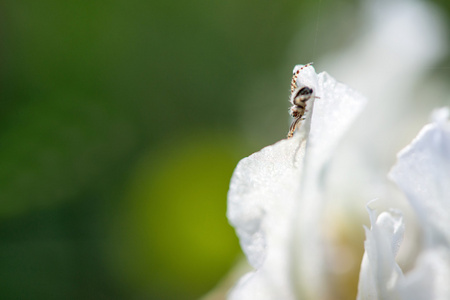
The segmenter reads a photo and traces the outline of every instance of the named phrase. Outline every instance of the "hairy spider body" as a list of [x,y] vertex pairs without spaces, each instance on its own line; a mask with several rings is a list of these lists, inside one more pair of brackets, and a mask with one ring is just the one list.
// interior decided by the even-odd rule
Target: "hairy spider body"
[[290,113],[294,119],[292,123],[287,137],[289,138],[293,136],[296,128],[302,119],[303,121],[304,119],[303,117],[306,111],[307,113],[306,107],[307,101],[311,99],[314,91],[310,88],[305,86],[299,89],[295,90],[291,99],[292,106],[290,109]]
[[290,127],[287,137],[288,138],[292,137],[295,131],[301,120],[304,120],[304,115],[307,111],[306,109],[307,101],[313,98],[314,93],[313,89],[307,86],[297,87],[297,79],[299,74],[301,70],[311,65],[311,62],[298,69],[294,72],[293,77],[291,83],[291,92],[290,101],[292,105],[290,109],[290,114],[294,119]]

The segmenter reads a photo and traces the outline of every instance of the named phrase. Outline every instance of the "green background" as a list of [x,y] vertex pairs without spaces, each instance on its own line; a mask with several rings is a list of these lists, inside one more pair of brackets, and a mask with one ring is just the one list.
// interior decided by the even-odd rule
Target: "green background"
[[226,195],[232,171],[240,159],[286,136],[288,127],[287,100],[292,69],[295,64],[313,61],[322,54],[344,47],[362,21],[357,17],[361,5],[355,1],[262,1],[242,0],[220,1],[108,1],[4,0],[0,4],[0,299],[195,299],[210,291],[241,257],[238,241],[226,218]]

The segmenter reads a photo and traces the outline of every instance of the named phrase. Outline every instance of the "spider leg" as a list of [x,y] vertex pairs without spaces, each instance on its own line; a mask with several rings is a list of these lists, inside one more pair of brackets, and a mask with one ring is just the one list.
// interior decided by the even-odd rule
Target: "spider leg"
[[297,118],[293,121],[291,125],[288,133],[287,138],[291,138],[293,135],[295,131],[298,124],[299,124],[302,119],[303,118],[299,117]]

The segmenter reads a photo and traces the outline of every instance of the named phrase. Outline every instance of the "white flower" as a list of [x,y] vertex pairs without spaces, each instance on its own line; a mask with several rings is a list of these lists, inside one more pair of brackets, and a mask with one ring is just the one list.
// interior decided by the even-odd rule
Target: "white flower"
[[[293,139],[283,140],[244,159],[239,163],[232,178],[229,193],[228,218],[237,231],[243,249],[255,271],[243,277],[230,294],[230,299],[333,299],[333,290],[328,287],[327,271],[329,256],[325,248],[323,221],[325,201],[323,176],[337,142],[365,103],[364,98],[325,73],[316,75],[312,67],[307,67],[301,83],[313,87],[320,99],[310,103],[307,119]],[[448,120],[449,109],[442,109],[434,113],[434,122],[426,126],[414,141],[399,154],[397,163],[390,173],[390,177],[403,189],[422,224],[423,244],[418,256],[415,268],[405,275],[395,259],[403,238],[405,227],[401,212],[397,210],[382,213],[377,219],[375,211],[369,208],[371,229],[366,229],[365,253],[361,265],[358,299],[363,300],[417,300],[421,299],[438,300],[450,299],[450,175],[450,124]]]
[[[421,238],[420,249],[407,248],[417,245],[408,240],[408,235],[415,229],[408,220],[414,219],[401,203],[401,195],[388,186],[385,177],[400,146],[408,142],[402,140],[419,114],[413,110],[407,110],[413,89],[429,67],[442,55],[441,31],[432,9],[423,2],[411,0],[369,1],[368,33],[357,43],[323,65],[338,61],[342,63],[332,72],[369,96],[371,101],[362,115],[355,120],[365,103],[364,97],[324,73],[317,75],[312,67],[305,68],[299,83],[312,87],[319,98],[308,102],[306,119],[292,139],[282,140],[240,161],[233,175],[228,196],[228,218],[238,234],[242,248],[254,270],[243,277],[229,293],[229,299],[314,299],[353,299],[357,292],[356,286],[351,297],[341,290],[339,277],[346,267],[357,260],[361,265],[357,299],[429,299],[433,300],[450,299],[450,221],[450,146],[447,110],[440,110],[435,114],[433,123],[426,126],[413,143],[401,152],[390,176],[404,192],[419,221]],[[389,200],[392,209],[377,216],[375,209],[368,207],[371,227],[365,229],[366,241],[360,240],[360,247],[366,249],[363,257],[351,253],[334,241],[342,234],[337,217],[342,217],[354,227],[361,228],[363,223],[358,212],[373,197]],[[396,254],[403,258],[409,271],[403,271]],[[352,127],[350,139],[344,135]],[[345,136],[345,144],[337,145]]]

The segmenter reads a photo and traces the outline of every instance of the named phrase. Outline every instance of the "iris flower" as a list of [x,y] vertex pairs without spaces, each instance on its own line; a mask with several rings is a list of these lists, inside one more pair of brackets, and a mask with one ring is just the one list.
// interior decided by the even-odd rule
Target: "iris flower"
[[[235,227],[243,250],[249,262],[255,270],[241,278],[229,295],[230,299],[334,299],[330,273],[330,260],[339,258],[328,254],[326,236],[326,205],[330,197],[326,193],[326,181],[328,165],[340,140],[366,103],[365,98],[324,72],[317,75],[313,66],[304,67],[297,85],[311,87],[320,98],[309,100],[305,119],[293,138],[280,141],[240,161],[233,174],[228,195],[228,217],[231,224]],[[375,211],[369,208],[371,228],[366,228],[365,254],[362,260],[357,299],[450,299],[450,196],[450,125],[448,121],[448,109],[442,109],[434,113],[433,122],[425,127],[414,141],[399,154],[398,161],[389,175],[404,192],[421,223],[423,240],[415,268],[405,276],[395,259],[403,238],[405,227],[401,212],[393,209],[377,216]]]
[[[305,299],[322,300],[345,299],[390,299],[427,300],[450,299],[450,137],[449,108],[435,110],[430,124],[426,125],[412,142],[398,154],[396,162],[389,165],[385,161],[395,161],[394,149],[417,123],[410,123],[420,114],[406,101],[425,73],[444,53],[441,25],[435,9],[420,1],[409,0],[365,1],[367,25],[358,42],[348,47],[344,52],[322,60],[340,80],[351,83],[359,92],[336,80],[325,72],[317,74],[313,66],[305,67],[297,79],[297,87],[308,86],[315,92],[307,104],[305,118],[292,138],[279,141],[241,160],[234,171],[229,188],[227,217],[235,229],[245,255],[253,270],[242,277],[229,292],[228,298],[232,300],[249,299]],[[356,284],[346,286],[342,278],[349,273]],[[348,236],[356,236],[350,245],[338,242]],[[358,237],[357,230],[363,232],[364,216],[370,221],[364,228],[365,237]],[[367,207],[368,214],[361,216],[359,207]],[[361,159],[363,153],[373,159],[368,163]],[[389,208],[380,208],[382,201],[389,201]],[[385,182],[387,176],[395,186],[390,187]],[[355,127],[361,134],[355,134]]]

